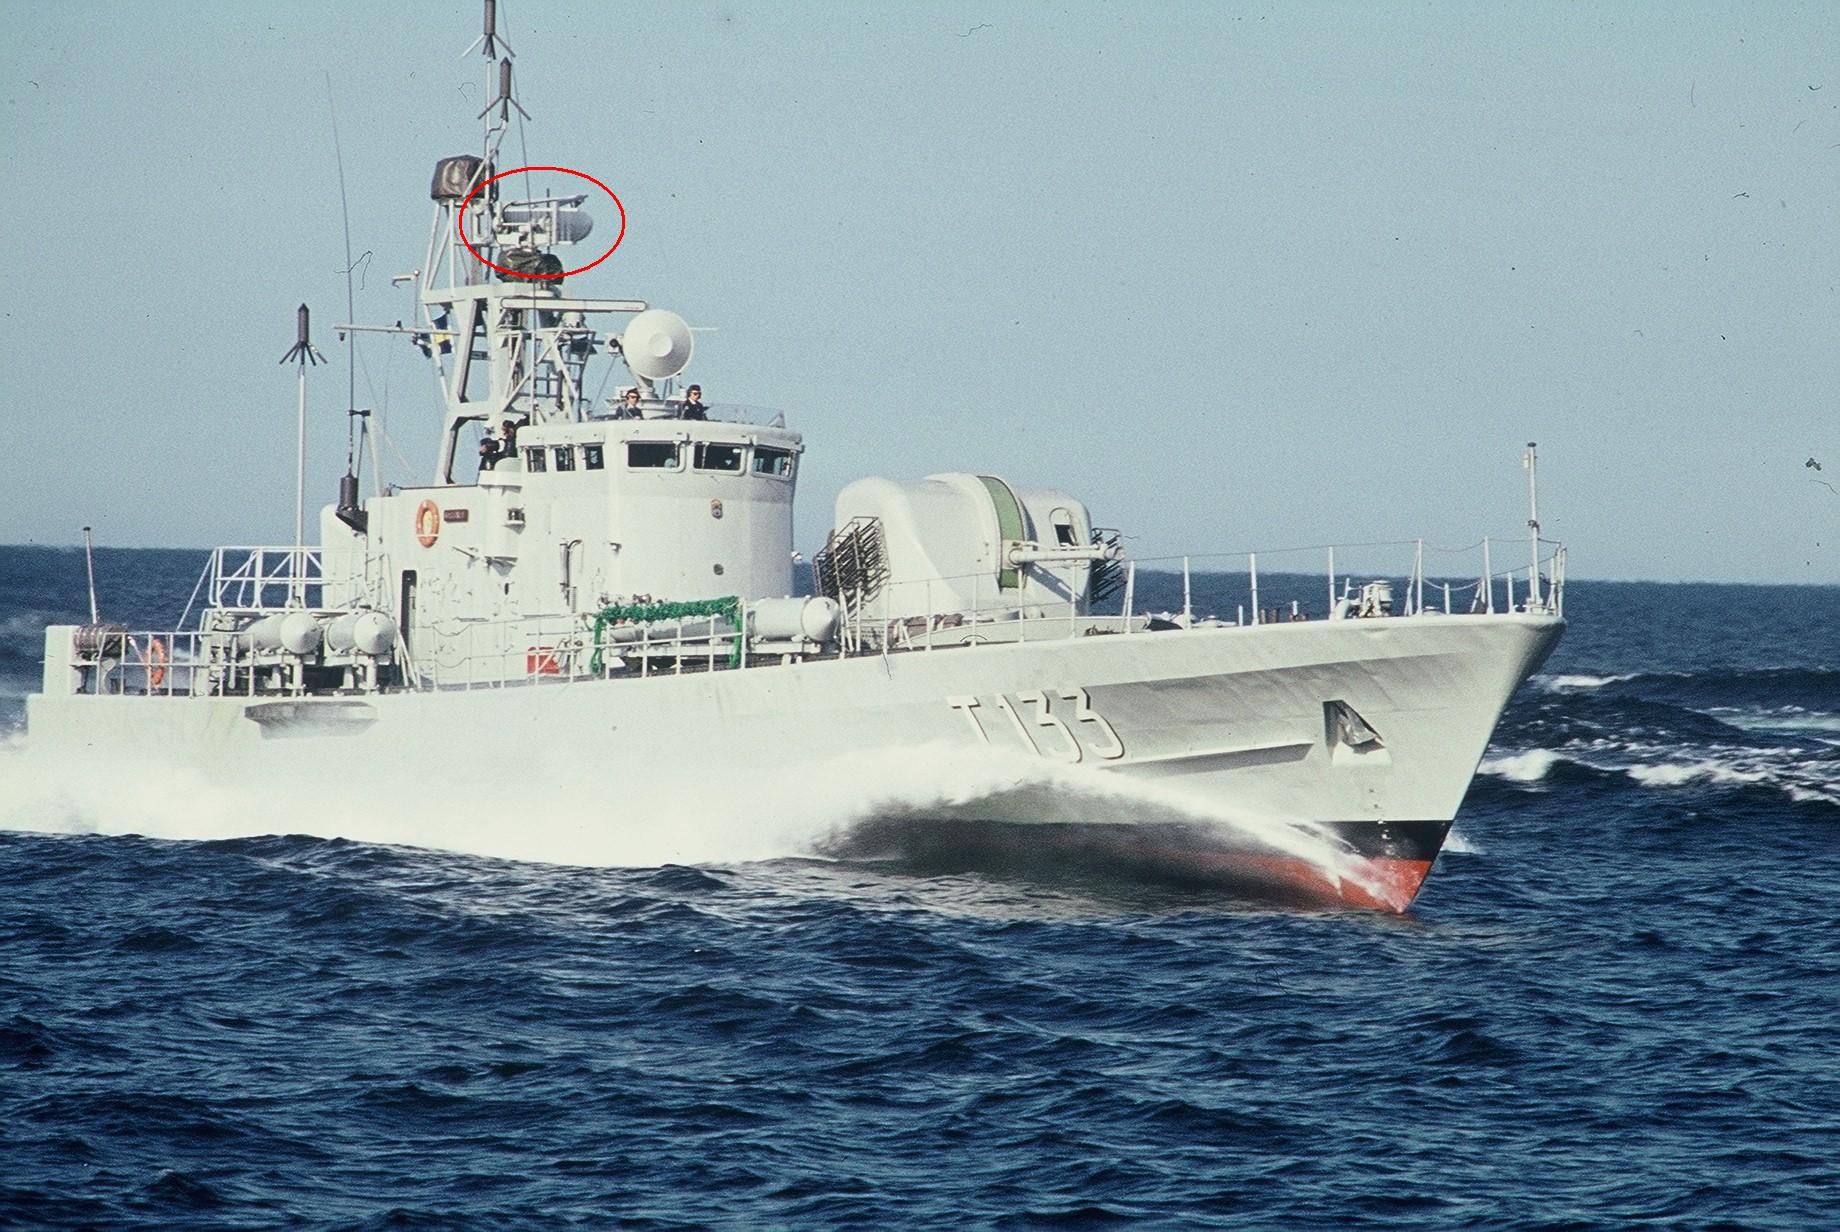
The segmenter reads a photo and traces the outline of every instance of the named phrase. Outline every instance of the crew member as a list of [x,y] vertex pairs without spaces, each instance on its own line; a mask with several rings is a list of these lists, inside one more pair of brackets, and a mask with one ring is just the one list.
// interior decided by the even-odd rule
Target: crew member
[[681,417],[686,420],[706,420],[708,409],[702,400],[701,385],[693,384],[687,388],[682,408]]
[[624,391],[622,401],[616,412],[616,418],[627,419],[641,418],[640,393],[638,387],[630,387]]
[[478,450],[480,471],[485,472],[494,469],[499,460],[509,454],[502,442],[492,435],[492,431],[489,427],[479,443]]

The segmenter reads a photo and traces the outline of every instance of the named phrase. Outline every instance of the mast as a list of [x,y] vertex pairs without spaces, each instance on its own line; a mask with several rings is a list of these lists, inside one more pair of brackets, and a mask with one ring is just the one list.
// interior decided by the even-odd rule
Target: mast
[[297,363],[297,480],[295,530],[291,574],[290,603],[304,604],[305,474],[306,408],[306,375],[308,367],[324,362],[324,357],[309,343],[310,316],[308,306],[303,303],[297,307],[297,341],[283,356],[279,362],[284,365],[291,360]]
[[[572,297],[564,290],[565,264],[553,249],[583,243],[594,229],[594,218],[582,207],[589,194],[504,193],[499,177],[538,169],[498,165],[514,111],[523,121],[532,118],[515,98],[511,48],[498,32],[496,0],[485,0],[482,32],[462,55],[479,52],[486,61],[486,106],[476,117],[482,124],[479,152],[439,158],[429,190],[435,213],[421,268],[396,280],[416,283],[418,321],[408,326],[341,324],[340,330],[404,335],[430,360],[444,410],[433,483],[455,484],[462,431],[469,425],[495,427],[506,419],[517,425],[575,422],[588,416],[587,370],[596,359],[623,363],[649,394],[655,381],[675,376],[689,362],[693,344],[688,325],[673,313],[653,309],[640,334],[656,352],[641,359],[626,350],[625,336],[590,323],[607,315],[647,314],[645,300]],[[613,195],[593,177],[564,168],[547,168],[579,176]],[[624,207],[614,198],[622,236],[625,229]]]
[[1543,604],[1539,566],[1539,554],[1540,524],[1537,513],[1537,443],[1529,441],[1523,461],[1528,477],[1529,514],[1527,523],[1530,545],[1530,565],[1529,588],[1527,604],[1530,611],[1535,607]]
[[91,621],[92,625],[99,623],[99,612],[96,589],[93,559],[93,547],[90,526],[84,526],[82,530],[84,537],[86,564],[88,579],[88,593]]
[[440,159],[431,192],[437,208],[419,286],[422,325],[415,340],[434,362],[446,408],[435,482],[454,482],[458,433],[466,423],[567,421],[582,417],[582,376],[591,357],[608,354],[607,340],[586,326],[584,313],[644,310],[644,302],[576,301],[563,298],[563,262],[549,250],[586,239],[593,226],[578,197],[524,199],[501,191],[501,153],[515,113],[523,122],[532,118],[515,97],[512,49],[498,31],[496,0],[484,0],[482,32],[463,54],[479,53],[485,61],[485,106],[476,118],[482,123],[479,153]]

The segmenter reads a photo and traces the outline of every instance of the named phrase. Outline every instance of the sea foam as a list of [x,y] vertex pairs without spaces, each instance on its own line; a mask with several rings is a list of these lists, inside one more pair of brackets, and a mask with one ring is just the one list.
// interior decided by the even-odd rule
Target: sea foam
[[826,854],[867,822],[921,819],[1187,826],[1227,838],[1238,835],[1311,863],[1330,881],[1366,882],[1357,861],[1330,839],[1281,820],[1242,811],[1170,786],[999,751],[941,744],[865,751],[803,762],[714,765],[687,748],[675,763],[649,766],[643,774],[616,772],[585,739],[550,743],[511,762],[501,760],[473,734],[452,733],[378,759],[358,744],[301,741],[259,746],[233,764],[209,769],[146,751],[98,757],[34,748],[18,737],[0,744],[0,827],[49,832],[134,834],[167,839],[202,840],[293,834],[427,848],[553,864],[648,867],[670,864],[727,864]]
[[1523,783],[1533,783],[1543,781],[1560,758],[1559,753],[1546,749],[1533,749],[1521,753],[1489,758],[1482,761],[1478,768],[1478,773]]

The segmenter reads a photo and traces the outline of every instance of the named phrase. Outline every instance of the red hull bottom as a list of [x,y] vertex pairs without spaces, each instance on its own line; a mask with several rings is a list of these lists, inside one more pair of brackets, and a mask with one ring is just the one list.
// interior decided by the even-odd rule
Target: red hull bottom
[[1204,826],[1031,823],[921,819],[874,821],[853,831],[829,853],[843,858],[891,860],[922,874],[970,872],[1025,878],[1076,876],[1212,891],[1240,900],[1307,908],[1346,908],[1401,912],[1409,907],[1430,872],[1451,822],[1319,822],[1300,829],[1320,843],[1320,851],[1305,855],[1283,850],[1246,835]]

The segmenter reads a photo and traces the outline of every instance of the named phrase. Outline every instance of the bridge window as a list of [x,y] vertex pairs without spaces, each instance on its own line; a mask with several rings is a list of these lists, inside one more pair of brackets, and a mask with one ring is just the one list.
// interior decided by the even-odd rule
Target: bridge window
[[569,445],[553,446],[554,464],[554,469],[559,472],[571,471],[575,469],[574,447]]
[[757,446],[754,451],[753,465],[752,469],[754,474],[785,479],[791,478],[793,467],[792,453],[787,450],[762,446]]
[[547,469],[545,448],[540,446],[529,446],[524,449],[525,463],[525,471],[533,473],[543,472]]
[[680,467],[679,448],[677,442],[663,441],[632,441],[627,443],[627,466],[636,469],[657,469],[676,470]]
[[590,470],[599,470],[604,468],[604,447],[599,444],[590,444],[582,446],[584,468]]
[[694,467],[699,470],[726,472],[737,472],[741,470],[744,447],[731,444],[700,442],[695,445]]

